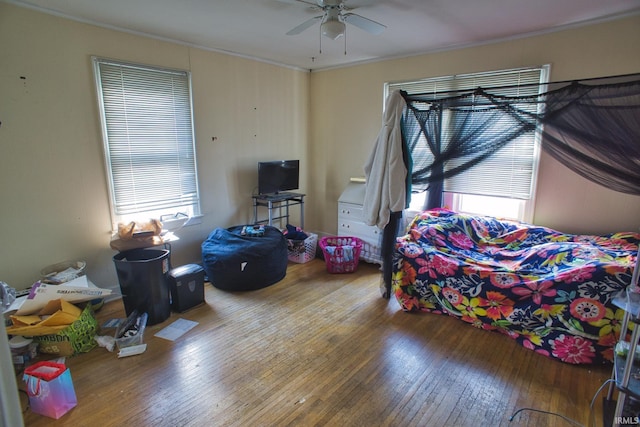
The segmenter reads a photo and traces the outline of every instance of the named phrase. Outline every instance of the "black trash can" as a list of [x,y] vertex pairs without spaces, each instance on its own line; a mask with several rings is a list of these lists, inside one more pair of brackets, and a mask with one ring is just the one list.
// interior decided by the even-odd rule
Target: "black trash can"
[[147,326],[163,322],[170,316],[171,307],[170,302],[169,261],[170,251],[165,249],[135,249],[129,251],[121,252],[113,257],[122,294],[125,310],[128,317],[136,308],[139,313],[148,313]]

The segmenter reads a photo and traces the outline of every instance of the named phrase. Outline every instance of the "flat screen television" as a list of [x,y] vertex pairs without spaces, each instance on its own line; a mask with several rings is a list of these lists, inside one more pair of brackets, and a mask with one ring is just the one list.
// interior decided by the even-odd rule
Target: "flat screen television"
[[258,194],[275,194],[290,190],[294,190],[299,188],[299,160],[283,160],[279,161],[258,162]]

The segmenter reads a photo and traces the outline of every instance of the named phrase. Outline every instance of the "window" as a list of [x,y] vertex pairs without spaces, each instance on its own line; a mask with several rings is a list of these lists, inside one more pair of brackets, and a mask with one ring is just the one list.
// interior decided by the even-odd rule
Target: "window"
[[192,217],[200,214],[193,127],[190,76],[189,72],[155,68],[97,58],[93,58],[102,123],[105,154],[111,202],[112,220],[115,229],[118,222],[128,222],[135,219],[159,218],[164,215],[187,216]]
[[[444,180],[445,202],[451,209],[461,212],[489,215],[522,220],[531,221],[533,214],[535,184],[539,154],[538,133],[532,130],[513,141],[480,164],[460,174]],[[491,87],[504,89],[491,91],[506,96],[522,96],[538,94],[544,89],[541,83],[547,83],[548,65],[536,68],[507,70],[433,78],[417,81],[386,84],[386,94],[399,88],[409,93],[442,93],[442,99],[452,95],[451,91],[474,89],[480,86],[487,88]],[[447,111],[445,116],[443,133],[447,141],[446,134],[450,130],[445,123],[454,123],[458,118],[455,113]],[[491,133],[498,135],[505,130],[505,123],[496,122],[492,124]],[[425,199],[425,192],[412,195],[412,206]],[[445,167],[454,169],[458,162],[449,162]]]

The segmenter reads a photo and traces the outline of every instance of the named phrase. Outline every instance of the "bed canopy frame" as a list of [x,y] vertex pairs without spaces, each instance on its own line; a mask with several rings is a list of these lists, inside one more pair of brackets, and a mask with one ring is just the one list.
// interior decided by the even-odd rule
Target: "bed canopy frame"
[[[429,191],[425,209],[442,207],[443,180],[462,172],[485,160],[523,134],[534,130],[541,135],[541,148],[567,167],[585,178],[618,192],[640,195],[640,73],[627,75],[546,83],[543,92],[535,96],[500,96],[507,87],[477,88],[473,90],[412,94],[400,91],[389,96],[401,96],[404,103],[401,115],[385,109],[385,124],[378,138],[378,144],[393,144],[392,138],[387,141],[380,141],[399,131],[401,135],[403,156],[407,173],[404,187],[409,191]],[[399,228],[402,211],[391,209],[384,229],[382,242],[383,274],[386,291],[385,298],[390,296],[393,247]],[[498,136],[490,130],[492,124],[499,120],[506,124],[504,133]],[[457,118],[444,122],[445,110]],[[383,192],[383,188],[367,188],[368,192]],[[370,224],[382,225],[379,218],[374,218]],[[376,210],[385,211],[383,205]],[[365,210],[369,209],[365,198]]]

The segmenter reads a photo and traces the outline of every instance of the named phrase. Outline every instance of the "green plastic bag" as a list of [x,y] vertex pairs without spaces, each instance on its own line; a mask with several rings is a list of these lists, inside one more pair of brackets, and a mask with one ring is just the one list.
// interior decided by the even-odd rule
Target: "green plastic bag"
[[97,332],[98,326],[91,303],[87,305],[78,319],[69,326],[56,334],[46,335],[33,337],[34,341],[39,344],[38,349],[40,353],[54,354],[60,356],[71,356],[80,353],[88,352],[97,345],[95,338]]

